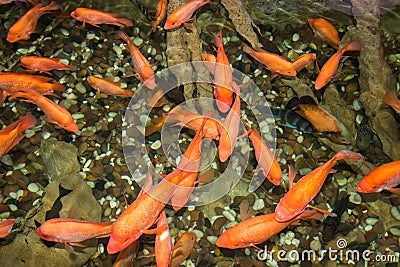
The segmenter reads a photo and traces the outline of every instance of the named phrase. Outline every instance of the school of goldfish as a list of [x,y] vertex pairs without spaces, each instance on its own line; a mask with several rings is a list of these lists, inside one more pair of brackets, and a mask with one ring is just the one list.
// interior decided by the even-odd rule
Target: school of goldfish
[[[192,233],[185,233],[173,247],[164,209],[167,203],[171,202],[173,209],[178,211],[185,205],[198,181],[202,139],[209,138],[218,141],[218,155],[221,162],[228,161],[240,136],[241,112],[240,89],[242,85],[236,84],[232,77],[232,71],[220,31],[214,34],[216,55],[203,54],[203,61],[219,63],[210,69],[215,81],[214,92],[218,110],[227,114],[225,120],[220,120],[187,111],[177,107],[173,109],[146,129],[146,136],[159,131],[166,118],[177,120],[177,124],[195,130],[196,134],[189,145],[176,169],[164,177],[158,185],[151,187],[153,178],[158,174],[153,169],[149,168],[144,186],[134,202],[127,207],[115,222],[90,222],[69,218],[55,218],[44,222],[36,231],[39,237],[45,240],[63,243],[68,250],[72,251],[72,246],[81,246],[80,242],[93,238],[109,237],[107,250],[110,254],[121,252],[114,266],[130,266],[139,248],[139,238],[144,234],[156,234],[155,243],[156,266],[177,266],[188,257],[196,241],[196,236]],[[334,213],[311,206],[311,202],[318,194],[336,162],[345,159],[352,159],[366,164],[361,154],[346,150],[342,150],[326,162],[293,184],[296,174],[295,170],[289,166],[289,190],[279,202],[274,213],[248,218],[223,232],[215,244],[220,247],[234,249],[254,246],[264,242],[298,220],[323,220],[323,214],[335,217]],[[2,72],[0,76],[0,99],[1,103],[15,99],[31,103],[40,108],[46,114],[45,119],[70,132],[78,133],[79,129],[68,110],[47,97],[58,97],[53,91],[63,92],[65,87],[46,76],[20,73]],[[264,65],[271,73],[272,77],[285,76],[292,77],[316,60],[316,54],[311,53],[302,55],[292,63],[283,57],[255,47],[243,46],[243,51]],[[395,161],[381,166],[372,171],[358,184],[357,191],[363,193],[379,192],[385,189],[400,196],[400,188],[395,187],[400,184],[400,161]],[[8,30],[7,41],[11,43],[29,39],[42,15],[62,8],[53,0],[49,3],[19,0],[33,6]],[[155,32],[165,18],[164,29],[170,30],[183,26],[190,30],[190,21],[194,13],[205,5],[209,4],[211,0],[192,0],[178,8],[167,17],[167,0],[160,0],[157,6],[155,19],[151,26]],[[244,122],[246,129],[246,133],[253,145],[256,159],[264,176],[275,186],[280,186],[282,178],[282,170],[277,158],[268,147],[257,130],[253,129]],[[156,90],[157,84],[153,69],[147,60],[125,32],[118,30],[117,34],[127,45],[131,58],[132,66],[141,82],[150,90]],[[106,24],[129,27],[133,25],[132,21],[114,14],[88,8],[80,7],[71,12],[70,16],[83,23],[82,28],[88,24],[101,29],[99,25]],[[0,130],[0,157],[12,150],[24,137],[23,131],[36,125],[36,119],[30,113]],[[345,45],[329,58],[321,69],[315,83],[315,89],[320,90],[331,81],[345,52],[362,50],[359,41],[353,41]],[[66,64],[56,58],[48,58],[33,55],[21,57],[20,63],[27,71],[49,74],[54,70],[72,70],[80,67]],[[315,36],[338,50],[340,41],[337,30],[323,18],[313,19],[309,18],[308,22]],[[120,85],[92,75],[87,78],[88,83],[99,93],[110,95],[132,97],[134,91],[121,89]],[[0,222],[0,238],[6,237],[16,220],[10,219]],[[399,112],[400,102],[388,92],[382,103],[389,105]],[[2,0],[0,4],[10,4],[11,0]]]

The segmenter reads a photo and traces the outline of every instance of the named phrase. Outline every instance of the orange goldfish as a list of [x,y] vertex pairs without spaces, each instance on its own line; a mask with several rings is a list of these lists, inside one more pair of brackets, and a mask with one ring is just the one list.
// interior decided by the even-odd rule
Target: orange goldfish
[[107,237],[111,234],[112,222],[90,222],[79,220],[67,218],[56,218],[45,221],[40,227],[36,229],[36,233],[40,238],[48,241],[64,243],[66,248],[69,250],[73,250],[70,245],[77,246],[82,246],[79,242],[94,238],[100,238]]
[[14,219],[8,219],[1,222],[0,223],[0,238],[5,238],[10,232],[11,231],[16,220]]
[[338,34],[337,30],[334,27],[334,26],[324,19],[323,18],[319,18],[315,19],[310,18],[309,17],[308,22],[315,36],[323,41],[327,43],[336,49],[338,48],[340,40]]
[[257,245],[268,240],[273,236],[277,234],[290,225],[298,220],[305,220],[303,219],[312,220],[323,220],[323,215],[313,210],[305,210],[291,220],[284,222],[279,222],[275,220],[275,213],[267,214],[254,217],[245,220],[226,230],[217,240],[216,245],[220,247],[232,249],[244,248]]
[[[176,125],[184,126],[189,128],[197,132],[201,129],[202,122],[205,116],[188,111],[184,110],[178,108],[170,111],[166,116],[170,119],[180,121]],[[223,123],[215,118],[209,118],[204,126],[205,136],[206,138],[210,138],[215,140],[219,140],[220,133],[220,129],[223,128]]]
[[127,43],[129,51],[131,55],[131,60],[134,71],[139,75],[139,78],[146,86],[147,87],[152,90],[156,87],[154,75],[154,72],[152,68],[147,60],[142,54],[138,48],[137,48],[129,37],[126,33],[122,31],[118,31],[117,34],[123,41]]
[[0,131],[0,158],[4,155],[6,154],[22,140],[25,136],[26,135],[22,135],[20,136],[18,135],[27,129],[32,127],[36,125],[36,120],[31,114],[27,114],[22,118],[17,121],[14,122],[9,125],[1,130]]
[[194,189],[200,166],[201,152],[201,143],[204,136],[204,126],[208,119],[204,118],[200,129],[192,140],[185,152],[182,159],[178,165],[176,171],[181,171],[181,174],[186,178],[178,183],[178,186],[175,190],[171,199],[171,203],[175,211],[180,210],[187,202],[191,194]]
[[388,92],[386,92],[382,100],[383,103],[390,106],[391,107],[398,113],[400,113],[400,101],[398,99]]
[[[279,202],[275,210],[275,219],[279,222],[288,222],[304,211],[306,207],[311,207],[309,203],[318,193],[322,187],[324,182],[331,170],[338,160],[341,160],[349,158],[359,161],[363,161],[364,160],[362,155],[348,150],[340,150],[337,154],[324,164],[320,166],[302,178],[292,187],[290,189]],[[290,180],[290,185],[295,176],[293,176]]]
[[122,251],[119,254],[113,265],[113,267],[129,267],[133,266],[134,263],[138,252],[139,250],[139,240],[137,240],[131,244]]
[[74,69],[77,67],[73,65],[68,65],[61,63],[59,59],[57,58],[50,58],[35,56],[23,56],[20,61],[22,66],[31,70],[36,71],[41,71],[46,72],[54,70],[67,70]]
[[345,46],[340,50],[330,57],[326,63],[323,66],[315,82],[315,89],[318,90],[324,87],[329,82],[336,71],[338,69],[340,60],[345,52],[350,51],[360,51],[361,47],[360,48],[360,43],[357,41],[353,41]]
[[118,26],[122,26],[124,25],[129,26],[133,26],[133,22],[131,20],[124,18],[118,18],[119,14],[117,14],[109,13],[98,10],[87,8],[77,8],[72,12],[71,13],[71,17],[72,17],[79,21],[83,22],[83,27],[85,27],[85,23],[87,23],[93,26],[98,27],[99,27],[98,24],[108,24]]
[[30,38],[30,34],[34,32],[36,28],[37,23],[39,19],[42,15],[51,11],[60,9],[60,7],[55,1],[51,1],[47,7],[45,3],[38,4],[33,7],[15,22],[10,28],[6,40],[11,43],[16,42],[22,40],[27,40]]
[[222,31],[220,31],[219,35],[214,34],[215,41],[217,48],[217,54],[215,67],[214,72],[214,95],[216,99],[216,103],[219,110],[224,113],[228,111],[232,103],[233,99],[233,93],[231,89],[232,77],[232,71],[229,62],[228,58],[224,50],[222,39]]
[[296,71],[292,63],[287,61],[286,59],[278,55],[271,53],[270,53],[259,48],[257,50],[253,50],[253,49],[246,45],[243,47],[243,51],[249,54],[255,59],[266,66],[272,73],[277,73],[281,75],[292,76],[296,76]]
[[282,172],[280,166],[277,160],[262,139],[260,135],[257,131],[252,129],[246,125],[248,135],[253,144],[255,155],[260,169],[270,182],[277,186],[281,184]]
[[167,12],[167,5],[168,1],[166,0],[159,0],[159,1],[156,7],[156,12],[155,21],[154,21],[150,23],[152,28],[153,28],[153,32],[155,32],[157,28],[158,25],[163,21],[166,16]]
[[172,254],[171,267],[177,267],[186,259],[187,259],[190,254],[191,253],[196,242],[196,234],[192,232],[184,232],[177,242],[176,242],[174,248],[173,246]]
[[95,89],[98,93],[102,92],[108,95],[123,96],[133,97],[133,91],[129,90],[125,90],[121,88],[120,89],[120,84],[112,82],[93,76],[88,76],[87,80],[91,87]]
[[18,92],[34,90],[41,94],[47,94],[50,90],[55,90],[63,92],[65,89],[63,85],[59,84],[53,84],[48,82],[51,78],[44,76],[13,73],[2,72],[0,75],[0,89],[4,90],[8,94],[6,95],[11,95]]
[[292,63],[297,73],[310,64],[316,59],[316,54],[312,53],[307,53],[305,54],[304,54],[299,57]]
[[192,0],[178,8],[171,14],[168,16],[165,24],[163,28],[167,30],[176,28],[183,24],[187,23],[191,18],[194,12],[210,2],[210,0]]
[[155,243],[156,266],[159,267],[169,267],[170,265],[171,260],[172,244],[171,238],[166,216],[165,211],[162,211],[159,218],[157,226],[157,231]]
[[235,101],[226,118],[224,122],[223,121],[224,129],[220,128],[219,148],[218,146],[219,157],[221,162],[225,162],[231,155],[233,151],[239,134],[240,126],[240,87],[233,83],[232,83],[235,87],[236,92]]
[[400,188],[393,188],[400,184],[400,161],[395,161],[380,166],[370,173],[364,177],[362,181],[358,184],[357,191],[363,193],[368,193],[381,192],[382,190],[386,190],[396,194],[400,196]]
[[70,113],[65,109],[55,103],[49,99],[40,94],[35,91],[31,91],[29,92],[19,92],[14,94],[11,98],[22,98],[27,99],[24,101],[30,102],[36,105],[46,114],[45,118],[48,122],[57,124],[58,125],[66,130],[73,132],[78,132],[78,127]]

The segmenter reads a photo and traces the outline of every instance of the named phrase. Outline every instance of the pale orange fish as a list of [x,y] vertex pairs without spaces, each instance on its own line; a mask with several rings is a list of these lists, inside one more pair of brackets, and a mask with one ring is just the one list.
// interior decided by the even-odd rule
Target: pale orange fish
[[391,107],[398,113],[400,113],[400,101],[398,99],[388,92],[386,92],[382,100],[383,103],[390,106]]
[[210,54],[202,53],[202,60],[205,61],[206,65],[210,72],[210,73],[214,73],[215,67],[215,65],[211,64],[206,64],[209,63],[215,63],[216,61],[216,57],[212,54]]
[[14,73],[4,72],[0,72],[0,89],[4,90],[8,94],[6,95],[11,95],[18,92],[28,91],[32,90],[36,91],[41,94],[48,94],[49,91],[54,90],[63,92],[65,89],[63,85],[50,83],[48,82],[53,79],[45,76],[33,75]]
[[156,86],[154,75],[154,72],[151,66],[147,60],[142,54],[138,48],[136,47],[130,38],[126,33],[122,31],[118,31],[117,34],[123,41],[127,43],[129,51],[131,55],[131,60],[134,71],[139,75],[139,79],[150,89],[153,90]]
[[63,63],[57,58],[50,58],[35,56],[23,56],[20,61],[22,66],[31,70],[36,71],[41,71],[46,72],[54,70],[65,70],[76,69],[77,67],[73,65],[68,65]]
[[282,176],[282,171],[278,162],[276,158],[271,151],[264,142],[260,135],[256,130],[252,129],[245,123],[248,135],[253,145],[256,159],[260,167],[260,169],[270,182],[277,186],[279,186],[281,182]]
[[157,225],[157,230],[155,244],[156,266],[159,267],[170,267],[172,248],[172,242],[168,225],[166,215],[164,210],[160,214],[159,219]]
[[67,110],[40,94],[35,91],[30,91],[28,92],[20,92],[13,94],[10,99],[15,98],[22,98],[26,101],[34,104],[38,106],[45,114],[45,120],[51,123],[55,123],[66,130],[73,132],[78,132],[78,127],[70,113]]
[[71,251],[72,250],[71,245],[76,246],[82,246],[80,242],[90,239],[95,238],[100,238],[107,237],[111,234],[112,222],[91,222],[74,219],[66,218],[56,218],[45,221],[39,228],[35,229],[37,234],[41,239],[49,241],[64,243],[67,249]]
[[307,53],[305,54],[304,54],[299,57],[292,63],[297,73],[310,64],[316,59],[316,54],[312,53]]
[[188,258],[193,249],[193,248],[196,243],[196,234],[192,232],[184,232],[180,238],[179,239],[175,244],[173,248],[172,253],[171,267],[178,267],[184,260]]
[[322,88],[327,84],[329,83],[337,69],[338,69],[340,61],[343,56],[344,53],[348,51],[360,51],[361,49],[360,43],[357,41],[353,41],[345,46],[340,50],[334,54],[326,61],[321,70],[315,82],[315,89],[318,90]]
[[259,48],[255,50],[246,45],[243,47],[243,51],[249,54],[255,59],[266,66],[272,73],[277,73],[281,75],[292,76],[296,76],[296,71],[292,63],[288,61],[284,58],[278,55],[271,53],[270,53]]
[[120,89],[120,85],[121,84],[112,82],[93,76],[88,76],[87,80],[91,87],[98,91],[99,92],[97,93],[102,92],[108,95],[123,96],[133,97],[133,91],[129,90],[125,90],[121,88]]
[[156,7],[156,12],[155,21],[154,21],[150,23],[152,28],[153,28],[153,32],[155,32],[157,28],[158,25],[163,21],[167,14],[167,5],[168,1],[166,0],[159,0],[159,1]]
[[139,250],[140,245],[139,240],[137,240],[131,244],[122,251],[119,254],[113,265],[113,267],[132,267],[136,259],[137,254]]
[[9,125],[1,130],[0,131],[0,158],[4,155],[6,154],[22,140],[25,136],[26,135],[20,135],[20,132],[21,133],[27,129],[32,127],[36,125],[36,120],[31,114],[27,114],[22,118],[17,121],[14,122]]
[[[275,219],[279,222],[288,222],[303,212],[308,207],[316,208],[309,205],[309,204],[320,191],[329,173],[338,160],[349,159],[353,159],[359,161],[364,161],[363,155],[347,150],[340,151],[328,161],[300,179],[293,187],[292,185],[295,174],[289,180],[290,189],[289,190],[280,201],[276,207],[275,212]],[[325,214],[330,212],[324,211]],[[317,209],[319,211],[323,211],[318,209]]]
[[266,241],[283,230],[291,224],[299,220],[312,220],[310,219],[318,220],[322,220],[323,216],[315,211],[311,210],[305,210],[294,218],[286,222],[279,222],[275,220],[275,213],[262,215],[250,218],[239,223],[223,232],[216,242],[216,245],[220,247],[232,249],[244,248],[257,245]]
[[176,28],[183,24],[187,23],[191,18],[194,12],[210,2],[210,0],[192,0],[176,9],[173,13],[168,16],[165,24],[163,28],[167,30]]
[[85,27],[85,23],[87,23],[93,26],[100,27],[97,25],[102,24],[108,24],[118,26],[122,26],[124,25],[129,26],[133,26],[133,22],[131,20],[124,18],[118,18],[119,14],[109,13],[98,10],[87,8],[77,8],[72,12],[71,13],[71,17],[72,17],[79,21],[83,22],[83,27]]
[[222,39],[222,31],[220,31],[219,35],[214,34],[215,41],[217,48],[217,54],[215,67],[214,72],[214,95],[216,99],[216,103],[218,108],[221,112],[226,113],[230,108],[232,104],[233,100],[233,93],[231,89],[232,79],[232,71],[229,62],[228,58],[224,50]]
[[51,1],[47,7],[45,3],[38,4],[33,7],[15,22],[10,28],[6,40],[11,43],[16,42],[22,40],[27,40],[30,38],[30,34],[34,32],[36,28],[38,20],[43,14],[56,10],[60,9],[60,7],[55,1]]
[[12,229],[14,224],[17,221],[14,219],[8,219],[1,222],[0,223],[0,238],[4,238],[9,234]]
[[309,17],[308,22],[315,36],[323,41],[327,43],[336,49],[338,48],[340,41],[337,30],[336,30],[332,24],[331,24],[326,20],[322,18],[320,18],[314,19],[310,18]]
[[400,161],[392,161],[394,162],[387,163],[380,166],[364,177],[360,183],[358,184],[357,191],[363,193],[371,193],[380,192],[383,190],[387,190],[395,194],[400,195],[400,188],[394,188],[400,184]]

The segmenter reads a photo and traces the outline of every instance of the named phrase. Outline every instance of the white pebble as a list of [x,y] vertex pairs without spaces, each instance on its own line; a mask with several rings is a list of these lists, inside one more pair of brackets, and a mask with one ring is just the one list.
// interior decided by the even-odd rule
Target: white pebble
[[9,195],[11,198],[16,199],[17,199],[17,193],[15,192],[10,192]]
[[156,150],[160,148],[161,146],[161,141],[160,140],[156,140],[153,144],[151,144],[150,148],[154,150]]
[[98,246],[98,251],[100,254],[104,253],[104,246],[101,242]]
[[225,216],[223,217],[225,217],[230,221],[232,222],[235,221],[235,218],[229,211],[225,210],[221,213]]
[[110,182],[106,182],[104,185],[104,189],[106,189],[106,190],[111,187],[112,184]]
[[117,202],[115,201],[110,201],[110,206],[111,208],[115,208],[117,206]]
[[18,210],[18,207],[17,206],[13,204],[10,204],[8,205],[11,211],[14,212]]
[[370,218],[372,217],[366,219],[366,223],[373,226],[374,225],[380,220],[376,218]]
[[246,256],[250,256],[251,254],[251,250],[249,248],[245,248],[245,254]]
[[213,236],[207,236],[207,240],[212,244],[215,245],[218,238],[219,237]]
[[294,35],[293,33],[292,40],[295,42],[299,41],[300,37],[298,33],[295,33]]
[[367,224],[364,228],[366,232],[368,232],[372,230],[373,228],[373,226],[369,224]]
[[263,209],[265,207],[264,200],[262,199],[258,199],[254,202],[253,209],[253,210],[257,211]]
[[400,236],[400,229],[395,227],[391,227],[393,228],[389,228],[391,229],[389,230],[392,234],[396,236]]
[[139,46],[143,43],[143,39],[142,39],[138,37],[137,37],[133,39],[133,43],[137,46]]
[[300,143],[302,143],[304,141],[304,137],[301,135],[300,134],[297,138],[297,142]]
[[19,199],[24,195],[24,191],[22,190],[18,190],[17,193],[17,199]]
[[42,132],[42,135],[43,139],[48,139],[51,135],[51,133],[47,132]]
[[391,213],[394,218],[398,221],[400,221],[400,214],[399,209],[395,206],[394,205],[391,209]]
[[196,234],[196,237],[200,239],[204,236],[203,232],[200,231],[196,229],[195,228],[192,232]]

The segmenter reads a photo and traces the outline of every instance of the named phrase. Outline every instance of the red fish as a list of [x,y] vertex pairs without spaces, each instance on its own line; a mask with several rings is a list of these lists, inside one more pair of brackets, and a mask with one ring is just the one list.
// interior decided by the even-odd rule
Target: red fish
[[34,32],[36,28],[37,23],[39,19],[43,14],[56,10],[60,9],[60,7],[55,1],[51,1],[49,5],[43,3],[36,5],[27,12],[14,23],[10,28],[6,40],[11,43],[16,42],[22,40],[27,40],[30,38],[30,34]]
[[36,120],[31,114],[27,114],[21,119],[15,122],[14,122],[1,130],[0,131],[0,158],[4,155],[6,154],[22,140],[25,136],[26,135],[20,135],[20,132],[21,133],[27,129],[32,127],[36,125]]
[[[334,157],[305,176],[300,179],[283,197],[278,204],[275,210],[275,219],[279,222],[286,222],[291,220],[304,211],[307,206],[310,207],[309,203],[318,193],[322,187],[324,182],[331,170],[338,160],[341,160],[349,158],[359,161],[363,161],[363,157],[361,154],[345,150],[341,150]],[[290,180],[295,178],[293,176]]]
[[45,76],[33,75],[14,73],[2,72],[0,75],[0,89],[4,90],[8,94],[6,95],[11,95],[18,92],[27,92],[32,90],[36,91],[41,94],[48,94],[49,91],[54,90],[63,92],[65,89],[63,85],[59,84],[54,84],[47,82],[51,80],[51,78]]
[[345,46],[340,50],[330,57],[326,63],[323,66],[315,82],[315,89],[318,90],[322,88],[327,84],[328,84],[332,77],[336,71],[338,69],[340,60],[345,52],[350,51],[360,51],[361,47],[360,48],[360,43],[357,41],[353,41]]
[[400,161],[395,161],[380,166],[370,173],[364,177],[362,181],[358,184],[357,191],[363,193],[369,193],[380,192],[383,190],[387,190],[400,196],[400,188],[393,188],[400,184]]
[[46,72],[54,70],[67,70],[74,69],[77,67],[73,65],[68,65],[61,63],[59,59],[57,58],[50,58],[35,56],[23,56],[20,61],[22,66],[31,70],[36,71],[41,71]]
[[305,54],[304,54],[299,57],[292,63],[297,73],[310,64],[316,59],[316,54],[312,53],[307,53]]
[[102,92],[108,95],[123,96],[133,97],[133,91],[129,90],[125,90],[121,88],[120,89],[120,84],[112,82],[93,76],[88,76],[87,80],[91,87],[95,89],[98,93]]
[[156,87],[154,75],[154,72],[146,58],[145,58],[126,33],[122,31],[118,31],[117,34],[123,41],[127,43],[129,51],[131,55],[131,60],[134,71],[139,75],[139,78],[146,86],[147,87],[152,90]]
[[8,219],[1,222],[0,223],[0,238],[3,238],[7,236],[10,232],[11,231],[16,220],[14,219]]
[[87,23],[93,26],[100,27],[97,25],[102,24],[108,24],[118,26],[122,26],[124,25],[129,26],[133,26],[133,24],[131,20],[124,18],[118,18],[119,14],[117,14],[109,13],[98,10],[87,8],[77,8],[72,12],[71,13],[71,17],[75,18],[75,19],[80,21],[83,22],[83,27],[85,27],[85,23]]
[[196,242],[196,234],[192,232],[184,232],[177,242],[176,240],[175,246],[173,248],[172,254],[171,267],[177,267],[186,259],[187,259],[190,254],[191,253]]
[[112,222],[90,222],[79,220],[67,218],[56,218],[45,221],[40,227],[36,229],[36,232],[40,238],[48,241],[64,243],[67,249],[71,250],[70,245],[77,246],[82,246],[79,242],[94,238],[100,238],[107,237],[111,234]]
[[[197,132],[201,129],[202,122],[205,116],[198,114],[185,110],[178,108],[174,108],[176,109],[172,110],[165,116],[169,119],[180,121],[175,125],[179,125],[187,127]],[[223,128],[223,123],[218,120],[213,118],[209,118],[204,126],[205,136],[206,138],[210,138],[218,141],[220,134],[220,129]]]
[[220,31],[219,35],[214,34],[215,41],[217,48],[217,54],[215,67],[214,72],[214,95],[216,99],[216,103],[218,108],[221,112],[225,113],[229,110],[231,105],[233,101],[233,93],[231,89],[232,79],[232,71],[229,62],[228,58],[224,50],[222,39],[222,31]]
[[170,267],[172,248],[172,243],[167,221],[165,211],[162,211],[159,218],[157,226],[157,231],[155,243],[156,266],[159,267]]
[[246,125],[248,135],[253,145],[256,158],[261,170],[265,176],[272,183],[277,186],[281,184],[282,172],[279,164],[269,148],[267,146],[262,139],[260,135],[257,131],[252,129]]
[[224,127],[220,129],[219,148],[218,146],[219,157],[221,162],[225,162],[231,155],[234,149],[235,144],[236,144],[239,133],[240,127],[240,87],[233,83],[236,91],[235,101],[226,118],[223,123]]
[[153,32],[155,32],[157,28],[158,25],[163,21],[167,14],[167,5],[168,1],[166,0],[159,0],[159,1],[156,7],[156,12],[155,21],[154,21],[150,23],[152,28],[153,28]]
[[319,18],[315,19],[310,18],[309,17],[308,22],[315,36],[323,41],[327,43],[336,49],[338,48],[340,40],[338,34],[337,30],[334,27],[334,26],[324,19],[323,18]]
[[232,249],[244,248],[257,245],[264,242],[280,232],[291,224],[299,220],[307,219],[320,220],[324,219],[322,215],[313,210],[305,210],[294,218],[285,222],[279,222],[275,220],[275,213],[262,215],[250,218],[226,230],[217,240],[216,245],[220,247]]
[[137,254],[139,250],[139,246],[140,246],[139,240],[137,240],[131,244],[122,251],[119,254],[113,265],[113,267],[132,267],[136,259]]
[[400,101],[398,99],[388,92],[386,92],[382,100],[383,103],[390,106],[391,107],[398,113],[400,113]]
[[210,2],[210,0],[191,0],[182,6],[176,9],[173,13],[169,15],[163,28],[167,30],[176,28],[183,24],[187,23],[191,18],[194,12]]
[[31,91],[29,92],[19,92],[14,94],[11,98],[22,98],[26,99],[25,101],[32,103],[36,105],[46,114],[45,118],[48,122],[57,124],[58,125],[66,130],[73,132],[78,132],[78,127],[70,113],[65,109],[55,103],[49,99],[40,94],[35,91]]
[[273,74],[276,73],[287,76],[296,76],[296,71],[292,63],[287,61],[286,59],[278,55],[271,53],[270,53],[259,48],[258,47],[257,51],[253,49],[246,45],[243,47],[243,51],[249,54],[255,59],[266,66]]

